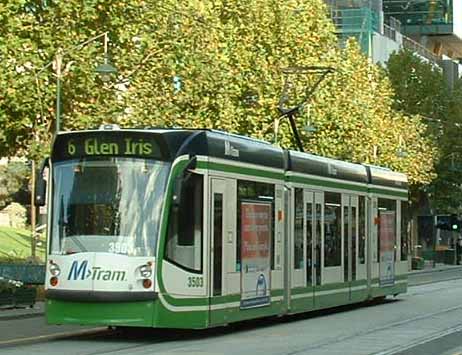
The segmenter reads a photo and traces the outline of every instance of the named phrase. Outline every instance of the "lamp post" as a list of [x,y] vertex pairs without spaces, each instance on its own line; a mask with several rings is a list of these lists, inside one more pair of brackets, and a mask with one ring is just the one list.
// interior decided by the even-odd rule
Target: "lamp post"
[[[98,39],[104,36],[104,62],[96,67],[95,72],[99,74],[103,82],[109,81],[112,75],[117,73],[117,69],[112,65],[110,63],[108,53],[108,32],[104,32],[89,39],[65,51],[58,49],[53,60],[41,68],[35,75],[35,79],[40,100],[39,77],[41,73],[50,67],[54,68],[56,80],[56,101],[55,124],[55,134],[59,134],[61,127],[61,113],[62,87],[61,83],[63,75],[70,67],[73,62],[69,62],[63,71],[63,58],[65,55],[77,50],[80,50],[88,44],[93,42]],[[31,254],[34,259],[36,255],[36,214],[34,202],[36,173],[35,170],[35,162],[32,160],[32,187],[31,210],[32,239],[31,242]]]
[[69,62],[63,71],[63,57],[67,54],[80,50],[89,44],[103,37],[104,37],[104,62],[96,67],[95,71],[100,75],[103,82],[106,82],[110,80],[112,74],[117,73],[117,69],[112,65],[110,63],[108,53],[108,32],[104,32],[89,39],[73,47],[66,51],[59,49],[56,52],[54,60],[47,64],[38,71],[35,78],[38,80],[39,75],[46,69],[52,66],[55,72],[56,82],[56,102],[55,125],[55,134],[59,133],[61,128],[61,113],[62,91],[62,85],[61,85],[63,74],[69,69],[72,62]]

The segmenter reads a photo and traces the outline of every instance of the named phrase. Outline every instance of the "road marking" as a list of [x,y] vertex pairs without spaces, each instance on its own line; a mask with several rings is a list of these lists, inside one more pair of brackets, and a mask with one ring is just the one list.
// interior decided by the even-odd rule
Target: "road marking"
[[93,334],[98,333],[104,331],[108,331],[108,327],[100,327],[98,328],[87,329],[79,331],[65,332],[50,334],[31,337],[13,339],[5,341],[0,341],[0,347],[4,346],[13,345],[17,345],[23,343],[35,342],[51,340],[67,337],[78,336]]

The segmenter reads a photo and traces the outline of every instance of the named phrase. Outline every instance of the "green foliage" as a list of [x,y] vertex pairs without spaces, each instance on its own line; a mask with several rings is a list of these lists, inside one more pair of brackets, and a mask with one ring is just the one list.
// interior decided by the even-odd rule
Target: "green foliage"
[[393,104],[394,108],[412,115],[420,115],[431,118],[435,120],[444,119],[447,114],[448,106],[450,99],[450,91],[445,81],[440,68],[425,61],[408,50],[403,50],[391,55],[387,64],[387,71],[395,94]]
[[19,281],[16,280],[6,279],[2,277],[0,277],[0,293],[11,292],[12,292],[19,288],[23,286],[23,283]]
[[[393,90],[388,79],[378,66],[373,65],[362,54],[357,44],[353,41],[349,41],[338,57],[335,66],[337,70],[325,87],[317,93],[313,105],[313,110],[311,120],[319,129],[317,133],[309,138],[310,146],[314,147],[315,151],[320,154],[360,162],[389,167],[406,173],[411,184],[428,183],[433,177],[433,160],[435,153],[431,143],[425,136],[425,127],[418,118],[399,113],[392,109],[393,99]],[[400,149],[408,153],[404,159],[397,154]]]
[[[423,136],[424,128],[415,117],[408,117],[392,110],[393,92],[384,74],[364,57],[353,41],[343,50],[339,49],[334,27],[322,0],[265,0],[229,1],[224,0],[152,1],[131,0],[123,1],[35,1],[15,0],[0,6],[0,57],[7,58],[0,69],[0,111],[0,155],[15,153],[22,149],[33,157],[43,154],[54,130],[56,81],[50,64],[59,48],[63,51],[64,75],[62,79],[62,127],[66,130],[95,128],[102,122],[119,124],[124,127],[149,126],[172,126],[214,128],[247,135],[272,141],[279,98],[283,82],[282,69],[291,66],[328,66],[336,69],[322,84],[297,120],[298,128],[310,123],[318,129],[314,134],[303,133],[302,138],[307,151],[347,160],[388,166],[408,174],[412,183],[427,183],[432,177],[432,161],[434,153],[430,144]],[[102,39],[91,40],[84,46],[77,45],[109,30],[111,58],[119,70],[115,82],[103,84],[95,77],[94,69],[102,59]],[[316,75],[300,75],[291,79],[293,84],[289,104],[299,103],[305,92],[317,79]],[[279,136],[281,145],[294,147],[292,134],[287,123],[282,120]],[[408,158],[404,159],[395,156],[399,147],[408,151]]]
[[30,200],[29,187],[28,185],[30,178],[31,171],[29,166],[22,162],[11,162],[5,165],[0,165],[0,210],[13,201],[17,201],[21,203],[28,203]]
[[[416,186],[416,189],[422,190],[423,194],[418,194],[416,190],[414,195],[424,198],[430,198],[431,206],[439,213],[457,212],[461,208],[462,192],[460,185],[462,170],[462,146],[459,142],[462,126],[462,109],[460,105],[462,97],[462,87],[460,82],[450,91],[441,69],[430,63],[425,61],[408,51],[402,51],[391,56],[387,66],[387,71],[395,93],[394,108],[404,113],[416,115],[416,119],[420,120],[425,127],[424,132],[437,148],[437,153],[435,157],[435,177],[428,186]],[[423,163],[429,165],[425,160]]]

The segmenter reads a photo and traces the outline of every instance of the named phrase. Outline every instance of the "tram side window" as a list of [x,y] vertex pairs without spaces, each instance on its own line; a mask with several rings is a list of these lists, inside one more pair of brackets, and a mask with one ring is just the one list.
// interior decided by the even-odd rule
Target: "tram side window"
[[358,255],[359,263],[361,264],[365,264],[365,256],[366,234],[366,216],[365,201],[365,197],[363,196],[359,196],[359,231],[358,240],[359,244]]
[[168,236],[166,247],[166,258],[176,264],[192,271],[198,272],[202,271],[202,244],[203,196],[203,175],[192,174],[184,185],[182,200],[182,204],[178,207],[172,207]]
[[[379,198],[378,201],[379,226],[378,231],[377,249],[379,261],[380,261],[381,252],[389,252],[391,248],[393,248],[395,261],[396,261],[396,226],[397,220],[396,216],[397,206],[397,201],[392,199]],[[386,219],[392,219],[391,223],[387,223]],[[391,224],[391,228],[388,228],[389,224]]]
[[325,192],[324,228],[325,232],[324,249],[324,263],[326,267],[337,266],[341,266],[341,194],[339,193]]
[[304,219],[303,198],[303,189],[299,188],[295,189],[294,228],[294,269],[303,269],[304,255],[304,238],[303,223]]
[[270,256],[271,270],[274,270],[274,245],[275,237],[274,239],[275,217],[275,188],[274,184],[263,183],[259,182],[242,180],[238,180],[237,191],[238,208],[237,219],[236,267],[237,270],[240,270],[242,264],[241,251],[241,242],[243,237],[241,230],[242,226],[241,215],[241,207],[242,203],[256,203],[271,204],[271,220],[270,243],[269,242],[270,250]]
[[410,232],[411,221],[409,205],[408,201],[402,201],[401,204],[401,261],[404,261],[408,259],[408,252]]

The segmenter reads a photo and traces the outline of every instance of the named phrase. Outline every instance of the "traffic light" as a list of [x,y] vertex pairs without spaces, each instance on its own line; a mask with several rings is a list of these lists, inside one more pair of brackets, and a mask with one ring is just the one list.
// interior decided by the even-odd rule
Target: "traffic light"
[[456,232],[461,230],[462,224],[457,215],[453,214],[449,215],[441,215],[437,216],[437,220],[436,227],[437,228],[444,230],[454,231]]

